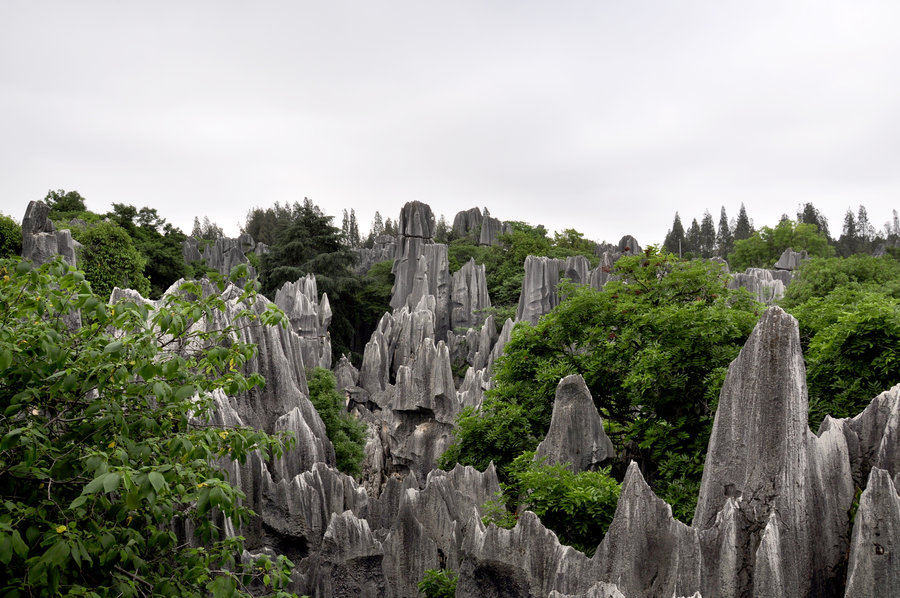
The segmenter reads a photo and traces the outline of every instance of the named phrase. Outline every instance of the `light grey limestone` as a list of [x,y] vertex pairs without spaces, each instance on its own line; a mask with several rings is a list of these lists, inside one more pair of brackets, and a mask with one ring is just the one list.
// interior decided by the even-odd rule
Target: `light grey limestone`
[[330,369],[332,360],[330,335],[328,329],[333,315],[327,295],[318,296],[315,275],[310,273],[294,282],[287,282],[276,291],[275,304],[285,312],[291,328],[301,338],[301,352],[303,361],[307,368],[318,367]]
[[475,207],[468,210],[458,212],[455,216],[453,221],[452,230],[455,236],[460,237],[465,237],[474,232],[479,231],[482,224],[483,216],[480,208]]
[[876,598],[900,595],[900,500],[895,483],[888,471],[873,466],[870,473],[867,486],[861,496],[853,527],[845,597],[850,598]]
[[60,254],[69,266],[77,267],[77,251],[82,246],[73,239],[69,230],[63,230],[57,231],[49,215],[50,207],[42,201],[30,201],[21,224],[22,238],[22,257],[31,261],[36,265],[44,264],[54,259]]
[[482,312],[492,306],[488,293],[485,266],[476,264],[473,257],[466,264],[452,275],[451,294],[451,318],[450,327],[453,331],[480,326],[484,321],[485,316]]
[[516,316],[516,321],[525,321],[536,324],[541,316],[550,312],[559,302],[557,287],[560,280],[560,271],[564,266],[564,262],[555,258],[532,256],[527,256],[524,266],[525,273]]
[[499,235],[512,232],[511,225],[500,221],[499,219],[490,216],[486,216],[482,219],[478,245],[487,246],[497,245],[499,242]]
[[799,269],[803,261],[808,259],[808,255],[806,251],[797,252],[790,248],[786,248],[774,266],[774,269],[779,270],[785,270],[794,271]]
[[728,283],[728,288],[733,290],[740,288],[745,288],[753,294],[758,301],[770,305],[784,296],[784,285],[783,281],[774,277],[771,270],[756,268],[749,268],[743,273],[734,273]]
[[542,460],[549,465],[564,465],[575,473],[588,470],[595,470],[604,462],[615,457],[613,445],[604,430],[602,420],[594,404],[593,399],[581,375],[569,375],[560,381],[557,387],[549,430],[535,452],[534,460]]
[[336,366],[334,370],[336,381],[336,389],[341,392],[352,387],[356,387],[359,380],[360,372],[351,362],[346,355],[343,355]]

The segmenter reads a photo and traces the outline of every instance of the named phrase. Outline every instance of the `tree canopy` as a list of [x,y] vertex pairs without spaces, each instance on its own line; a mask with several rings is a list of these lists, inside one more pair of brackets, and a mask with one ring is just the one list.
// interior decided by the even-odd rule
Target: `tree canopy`
[[[258,430],[214,427],[209,421],[213,392],[240,393],[264,382],[258,374],[243,376],[241,366],[254,355],[255,347],[235,341],[230,329],[208,332],[191,324],[225,308],[219,295],[204,294],[198,283],[186,283],[153,312],[146,304],[125,301],[110,305],[93,293],[85,276],[58,260],[35,269],[19,260],[0,260],[0,448],[0,560],[6,572],[0,580],[3,595],[182,596],[225,595],[249,596],[250,584],[264,584],[273,592],[288,581],[291,563],[283,559],[274,567],[269,556],[239,563],[243,540],[223,533],[222,517],[239,526],[251,513],[241,502],[242,494],[215,463],[224,457],[243,461],[254,449],[270,455],[282,450],[280,441]],[[72,328],[66,323],[77,310],[92,324]],[[279,314],[268,310],[258,323],[277,323]],[[238,321],[250,324],[258,318],[248,309]],[[248,290],[241,299],[251,304],[255,296]]]

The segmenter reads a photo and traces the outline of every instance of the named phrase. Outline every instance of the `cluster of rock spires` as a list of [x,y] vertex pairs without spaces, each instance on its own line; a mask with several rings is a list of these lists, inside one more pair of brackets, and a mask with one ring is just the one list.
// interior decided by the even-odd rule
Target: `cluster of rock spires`
[[[236,238],[217,238],[215,242],[208,245],[201,251],[200,246],[200,240],[190,237],[183,242],[182,251],[182,256],[186,264],[191,264],[195,262],[203,262],[207,267],[226,277],[236,265],[249,264],[248,253],[254,253],[260,257],[268,252],[268,246],[263,243],[256,243],[251,235],[245,233]],[[248,265],[250,273],[250,278],[256,278],[256,269]]]
[[[223,463],[258,515],[245,529],[227,531],[245,536],[248,550],[284,553],[297,564],[292,590],[316,596],[417,596],[416,585],[426,569],[448,568],[459,572],[457,596],[551,596],[562,597],[877,596],[900,595],[900,495],[900,385],[882,394],[854,419],[825,419],[817,435],[808,430],[805,372],[796,321],[776,306],[767,310],[729,371],[721,393],[693,524],[686,525],[673,519],[670,506],[653,494],[634,462],[627,470],[614,520],[592,558],[566,546],[531,513],[525,510],[512,530],[482,523],[482,506],[500,489],[493,466],[482,472],[459,466],[447,473],[433,467],[449,441],[455,415],[465,406],[477,406],[490,382],[490,369],[512,332],[512,319],[498,335],[493,317],[482,321],[478,311],[489,305],[483,271],[472,262],[452,278],[446,268],[446,248],[432,242],[433,218],[421,203],[402,216],[391,314],[386,312],[367,346],[359,371],[343,358],[334,369],[355,413],[370,427],[362,482],[336,471],[334,449],[309,398],[305,368],[324,364],[331,310],[326,296],[318,297],[314,276],[283,286],[275,300],[289,316],[290,327],[237,326],[243,341],[257,344],[258,355],[244,367],[265,377],[266,386],[238,396],[216,395],[215,423],[290,432],[297,444],[279,460],[265,461],[255,454],[243,465]],[[539,457],[580,470],[596,468],[613,454],[585,382],[575,375],[559,383],[550,429],[538,450]],[[586,261],[529,258],[518,317],[530,321],[559,301],[553,282],[563,276],[588,285],[608,272],[616,254],[640,251],[635,240],[626,237],[619,247],[606,247],[607,270],[589,268]],[[22,230],[33,236],[29,257],[47,254],[57,233],[40,224],[38,210]],[[205,326],[223,328],[241,312],[240,290],[229,286],[221,296],[228,308]],[[856,487],[863,489],[852,527],[850,517]],[[115,290],[112,299],[142,299],[132,292]],[[454,362],[469,365],[463,378],[453,372]],[[252,308],[261,314],[268,301],[261,297]]]
[[729,289],[745,288],[751,292],[757,300],[768,305],[772,305],[784,296],[785,289],[791,282],[794,271],[798,270],[803,261],[808,260],[807,251],[795,252],[790,248],[786,248],[772,269],[748,268],[744,273],[733,273],[728,285]]

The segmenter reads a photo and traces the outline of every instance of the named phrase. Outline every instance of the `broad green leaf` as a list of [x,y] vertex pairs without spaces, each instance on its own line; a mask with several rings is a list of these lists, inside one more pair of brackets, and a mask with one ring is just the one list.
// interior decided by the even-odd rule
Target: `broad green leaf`
[[148,476],[150,482],[156,492],[159,493],[162,488],[166,485],[165,479],[163,475],[159,473],[154,471],[149,473]]

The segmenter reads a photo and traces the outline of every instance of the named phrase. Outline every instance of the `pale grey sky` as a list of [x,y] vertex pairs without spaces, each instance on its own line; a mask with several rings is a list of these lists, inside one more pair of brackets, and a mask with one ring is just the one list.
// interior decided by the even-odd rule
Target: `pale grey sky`
[[487,206],[496,217],[580,230],[590,239],[615,241],[628,232],[642,243],[661,242],[677,209],[687,225],[709,208],[717,222],[722,204],[733,219],[742,201],[757,225],[774,225],[782,213],[795,214],[797,205],[811,200],[829,219],[832,232],[839,234],[845,210],[864,204],[874,224],[881,226],[900,205],[900,8],[896,0],[872,1],[537,1],[237,2],[45,2],[6,0],[0,6],[0,211],[20,219],[29,200],[42,198],[50,188],[80,191],[93,211],[108,211],[112,202],[155,207],[161,215],[189,233],[194,216],[208,216],[233,235],[251,207],[311,198],[340,224],[342,209],[354,208],[365,233],[376,210],[393,219],[407,200],[424,200],[450,221],[458,210]]

